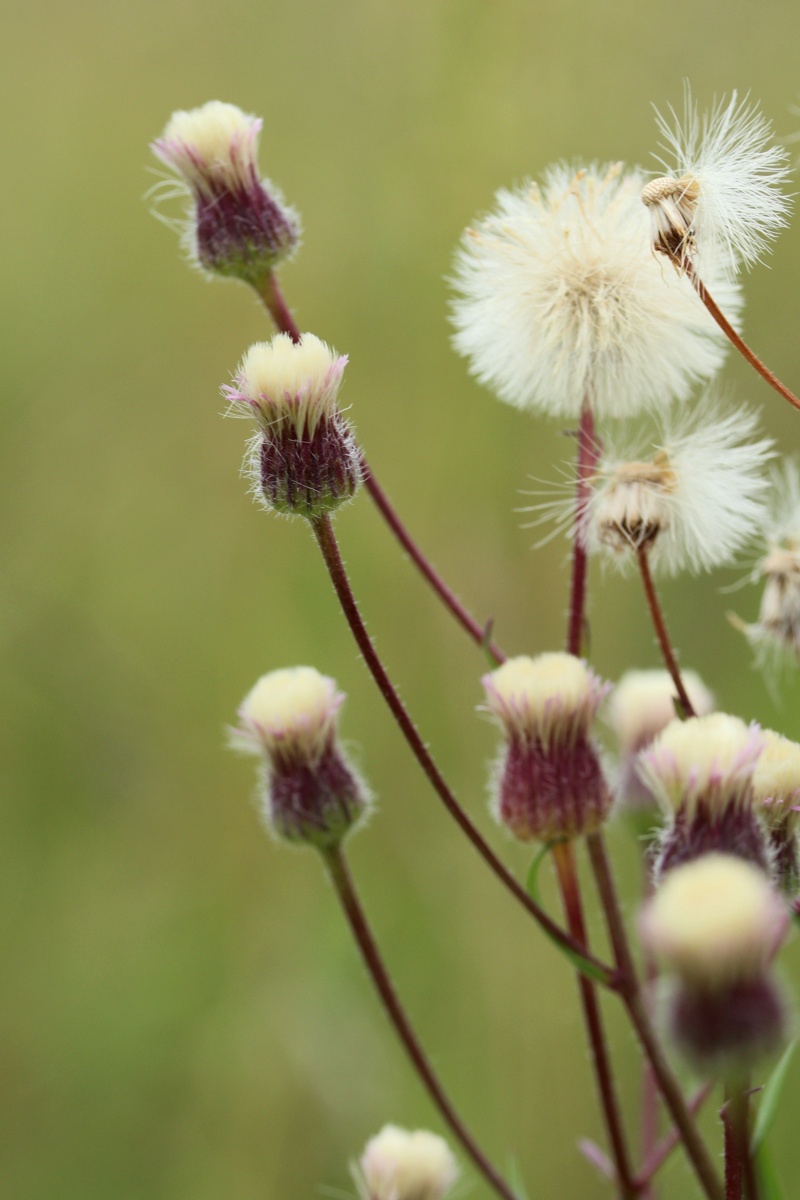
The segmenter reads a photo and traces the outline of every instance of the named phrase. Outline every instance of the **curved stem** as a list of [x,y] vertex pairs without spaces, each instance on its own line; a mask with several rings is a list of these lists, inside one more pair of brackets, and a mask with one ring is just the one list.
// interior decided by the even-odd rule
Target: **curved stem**
[[612,972],[560,928],[549,916],[522,888],[497,857],[464,811],[444,779],[393,685],[376,651],[359,612],[339,550],[329,516],[324,516],[310,522],[339,601],[357,644],[381,693],[417,760],[445,806],[492,871],[555,941],[572,955],[589,964],[606,986],[613,987],[617,984]]
[[686,274],[709,313],[735,348],[766,382],[795,408],[800,410],[800,401],[756,355],[737,332],[716,304],[690,262],[686,261],[682,264]]
[[675,686],[684,717],[692,717],[696,715],[685,688],[674,652],[670,641],[663,614],[653,581],[649,563],[648,550],[645,544],[637,547],[637,560],[653,624],[665,664]]
[[386,969],[349,873],[346,861],[340,849],[334,849],[323,854],[330,877],[366,966],[391,1021],[416,1071],[445,1121],[475,1166],[496,1193],[506,1200],[517,1200],[515,1194],[478,1146],[458,1115],[427,1057],[407,1016]]
[[[595,986],[585,976],[578,976],[578,986],[591,1054],[594,1073],[622,1200],[635,1200],[641,1190],[634,1182],[627,1143],[623,1127],[608,1049]],[[551,848],[570,933],[583,946],[589,948],[574,857],[572,841],[561,841]]]
[[595,436],[594,418],[588,401],[582,409],[578,434],[575,524],[572,554],[572,565],[567,640],[567,652],[576,656],[580,654],[584,636],[588,563],[584,532],[587,505],[589,497],[589,481],[598,457],[598,448]]
[[708,1200],[724,1200],[714,1164],[687,1105],[679,1084],[670,1067],[653,1027],[643,999],[624,924],[602,834],[596,832],[586,837],[590,859],[614,952],[617,967],[624,984],[620,994],[638,1038],[655,1074],[660,1090]]

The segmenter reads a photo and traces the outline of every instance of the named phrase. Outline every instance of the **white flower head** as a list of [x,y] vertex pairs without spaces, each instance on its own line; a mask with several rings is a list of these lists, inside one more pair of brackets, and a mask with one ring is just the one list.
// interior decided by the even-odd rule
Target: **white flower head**
[[521,656],[510,659],[482,678],[488,709],[503,727],[509,737],[536,740],[548,744],[554,741],[570,742],[579,734],[586,734],[609,685],[603,684],[582,659],[563,652],[548,652],[533,658]]
[[737,717],[722,713],[713,713],[705,716],[671,721],[640,757],[641,770],[653,792],[668,809],[683,809],[691,813],[703,804],[720,813],[731,804],[752,803],[752,779],[756,763],[764,743],[763,735],[757,724],[748,725]]
[[649,949],[660,957],[669,969],[693,987],[717,989],[727,987],[739,980],[759,975],[769,963],[788,927],[788,913],[762,871],[739,858],[722,854],[707,854],[671,871],[643,912],[640,922],[642,937]]
[[789,656],[800,662],[800,468],[797,461],[789,459],[773,475],[773,498],[763,523],[763,534],[767,552],[759,559],[752,578],[764,582],[758,620],[750,625],[731,614],[731,622],[745,634],[757,652],[763,666],[772,660],[779,666],[781,657]]
[[253,754],[298,759],[311,764],[318,762],[334,736],[338,711],[345,698],[338,690],[334,680],[305,665],[273,671],[261,677],[245,698],[238,711],[241,724],[231,737],[237,748]]
[[[614,687],[608,706],[608,721],[625,756],[633,755],[649,744],[676,717],[675,704],[676,691],[674,682],[666,669],[652,670],[632,670],[625,673]],[[696,716],[708,715],[714,707],[713,696],[695,671],[681,670],[682,680]]]
[[793,829],[797,827],[800,816],[800,744],[770,730],[764,730],[764,747],[758,759],[753,777],[753,789],[756,802],[762,806],[762,813],[769,827],[779,826],[785,822]]
[[303,333],[297,343],[286,333],[278,333],[268,342],[253,343],[237,370],[234,387],[225,387],[222,391],[231,404],[230,415],[253,417],[262,429],[274,432],[277,427],[291,428],[296,436],[313,435],[321,420],[329,420],[337,413],[337,400],[347,359],[345,355],[340,356],[323,341],[311,333]]
[[783,190],[790,174],[787,151],[774,144],[771,124],[747,97],[740,100],[735,90],[701,117],[686,85],[682,120],[671,106],[667,117],[656,112],[665,157],[657,157],[667,174],[646,184],[642,198],[651,211],[654,248],[667,254],[677,265],[696,258],[703,276],[715,265],[729,271],[754,265],[787,222],[791,201]]
[[[575,170],[563,164],[550,168],[541,187],[534,183],[514,191],[498,191],[495,210],[466,232],[455,262],[454,345],[469,361],[471,372],[508,404],[557,417],[576,417],[587,402],[600,417],[624,417],[686,398],[695,384],[714,375],[728,349],[724,338],[684,277],[664,269],[651,250],[647,217],[639,198],[646,176],[619,164]],[[734,323],[742,305],[739,286],[716,274],[706,281]]]
[[393,1125],[386,1125],[378,1134],[369,1140],[353,1173],[362,1200],[442,1200],[458,1178],[458,1165],[446,1142],[440,1137],[425,1130],[409,1131]]
[[687,570],[698,572],[731,562],[739,550],[756,535],[763,521],[769,482],[762,469],[773,454],[771,439],[755,437],[758,415],[742,407],[725,413],[717,403],[708,398],[695,411],[675,421],[663,420],[656,442],[643,450],[617,450],[608,443],[597,464],[583,516],[582,533],[591,552],[600,552],[624,570],[635,562],[634,551],[646,546],[653,566],[669,576]]

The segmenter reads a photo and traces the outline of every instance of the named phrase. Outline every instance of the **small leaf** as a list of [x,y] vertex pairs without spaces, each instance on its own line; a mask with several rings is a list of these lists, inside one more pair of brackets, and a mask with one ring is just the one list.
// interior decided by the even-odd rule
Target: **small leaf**
[[759,1150],[774,1120],[777,1111],[777,1107],[792,1057],[797,1045],[797,1038],[789,1045],[772,1072],[764,1088],[751,1140],[751,1148],[753,1153]]

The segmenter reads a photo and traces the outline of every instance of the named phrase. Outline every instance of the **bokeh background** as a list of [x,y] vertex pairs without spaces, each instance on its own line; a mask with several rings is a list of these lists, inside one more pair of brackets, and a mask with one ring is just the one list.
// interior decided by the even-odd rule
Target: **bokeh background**
[[[263,115],[262,166],[303,214],[306,246],[282,277],[300,322],[350,355],[345,394],[372,464],[425,549],[508,649],[534,653],[562,644],[567,546],[559,541],[536,553],[518,510],[533,476],[551,477],[569,451],[560,430],[506,409],[471,381],[448,345],[446,276],[460,231],[501,186],[524,180],[557,158],[647,160],[656,140],[650,104],[679,103],[685,75],[703,104],[734,87],[758,97],[782,136],[797,133],[797,0],[754,6],[747,0],[540,0],[294,0],[38,3],[12,7],[5,20],[2,264],[2,576],[0,728],[3,761],[1,1194],[21,1200],[254,1200],[352,1194],[346,1163],[385,1121],[441,1128],[374,1001],[317,860],[270,844],[255,815],[252,766],[225,750],[225,727],[258,674],[301,661],[335,676],[349,696],[342,724],[380,798],[380,814],[352,846],[352,863],[387,956],[431,1054],[469,1121],[500,1164],[517,1163],[533,1198],[592,1200],[608,1192],[575,1148],[578,1134],[601,1138],[569,969],[499,891],[437,804],[388,719],[349,640],[306,528],[267,516],[252,504],[238,475],[243,426],[222,420],[220,391],[247,345],[270,330],[245,288],[208,284],[181,260],[174,236],[148,214],[149,146],[173,110],[220,97]],[[506,843],[485,815],[485,782],[494,733],[475,711],[483,662],[403,560],[363,494],[337,521],[341,542],[371,628],[425,734],[475,819],[521,874],[527,857]],[[723,613],[756,614],[757,592],[720,593],[747,570],[665,587],[669,619],[683,658],[715,687],[720,705],[797,735],[800,686],[791,672],[775,697]],[[748,280],[747,334],[765,359],[796,389],[800,383],[796,317],[800,232],[794,227]],[[591,605],[593,660],[606,676],[658,661],[636,582],[595,577]],[[725,374],[735,394],[763,406],[765,424],[788,452],[798,443],[797,415],[733,360]],[[788,1182],[800,1171],[796,1126],[800,1071],[792,1073],[773,1139],[779,1168]],[[637,1110],[637,1050],[612,1004],[608,1014],[626,1102]],[[635,847],[620,829],[611,838],[631,898],[635,894]],[[693,1194],[679,1157],[666,1171],[664,1197]],[[797,948],[786,953],[786,977],[800,984]],[[488,1194],[470,1175],[463,1195]]]

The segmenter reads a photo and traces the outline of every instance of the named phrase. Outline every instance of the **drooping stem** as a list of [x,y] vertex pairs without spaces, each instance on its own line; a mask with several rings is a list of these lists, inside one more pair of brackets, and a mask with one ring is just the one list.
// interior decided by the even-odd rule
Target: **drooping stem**
[[341,850],[333,849],[324,855],[330,877],[362,956],[363,960],[391,1021],[417,1073],[443,1118],[477,1169],[495,1192],[505,1200],[518,1200],[514,1192],[481,1150],[459,1116],[425,1054],[389,976],[368,923]]
[[[577,979],[596,1083],[621,1197],[631,1200],[640,1194],[634,1180],[613,1075],[596,989],[589,979],[581,975]],[[552,853],[570,934],[582,945],[588,948],[588,943],[572,843],[567,840],[553,845]]]
[[[376,479],[373,470],[362,453],[361,462],[365,487],[377,509],[391,531],[421,574],[456,620],[479,647],[483,646],[497,665],[505,661],[505,655],[488,635],[488,625],[482,625],[473,617],[440,575],[413,539],[387,495]],[[301,334],[274,273],[270,274],[257,292],[278,330],[288,334],[294,342],[299,342]]]
[[750,1146],[749,1117],[749,1082],[745,1079],[736,1079],[727,1083],[725,1087],[725,1101],[722,1113],[724,1132],[725,1170],[725,1200],[758,1200],[759,1194]]
[[593,414],[589,404],[585,403],[581,414],[578,437],[576,476],[576,500],[567,638],[567,653],[580,656],[584,636],[588,563],[588,558],[585,542],[586,507],[589,496],[589,482],[598,457],[598,448],[596,440]]
[[620,995],[645,1054],[652,1067],[662,1095],[700,1183],[708,1200],[723,1200],[723,1194],[713,1161],[701,1137],[696,1124],[688,1108],[679,1084],[672,1071],[653,1027],[642,995],[602,835],[599,831],[587,836],[587,846],[619,973],[623,984]]
[[492,871],[535,919],[550,937],[572,956],[589,966],[605,986],[616,987],[616,980],[612,972],[555,923],[518,883],[496,855],[467,815],[446,782],[399,696],[374,646],[358,609],[339,550],[330,519],[327,515],[310,522],[345,617],[372,676],[415,757],[446,808]]
[[684,261],[683,268],[704,305],[714,320],[735,348],[766,382],[795,408],[800,410],[800,401],[756,355],[737,332],[722,312],[697,274],[691,262]]
[[660,604],[655,588],[649,562],[647,545],[639,545],[636,550],[638,564],[652,621],[666,667],[675,686],[677,694],[684,716],[693,717],[695,713],[682,679],[679,667],[673,650]]

